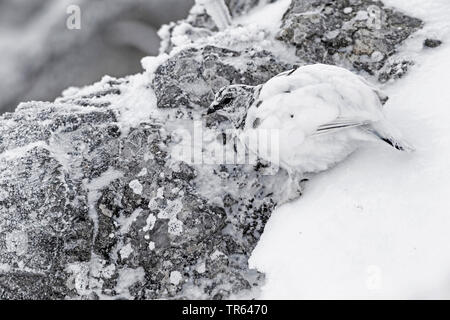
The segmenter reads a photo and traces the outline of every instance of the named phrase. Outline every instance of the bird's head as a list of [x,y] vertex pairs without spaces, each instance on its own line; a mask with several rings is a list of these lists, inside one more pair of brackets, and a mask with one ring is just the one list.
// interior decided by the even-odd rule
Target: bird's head
[[214,100],[207,111],[208,117],[212,117],[219,122],[226,120],[230,121],[234,127],[238,129],[243,128],[248,109],[252,105],[255,100],[255,88],[258,87],[243,85],[232,85],[221,88],[216,94]]

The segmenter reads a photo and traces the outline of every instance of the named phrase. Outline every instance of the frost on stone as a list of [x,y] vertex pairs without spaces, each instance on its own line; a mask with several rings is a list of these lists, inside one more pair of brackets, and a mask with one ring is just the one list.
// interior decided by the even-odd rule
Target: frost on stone
[[182,276],[180,272],[178,271],[172,271],[170,274],[170,282],[174,285],[178,285],[181,281],[182,280]]
[[122,260],[126,259],[132,254],[133,250],[133,249],[130,243],[125,246],[123,246],[119,252]]
[[422,26],[422,21],[408,16],[385,6],[381,1],[373,0],[343,1],[329,1],[325,0],[309,1],[292,1],[291,6],[283,18],[283,24],[278,34],[278,39],[295,46],[297,56],[308,63],[323,63],[340,65],[360,71],[364,71],[371,75],[378,75],[386,60],[396,52],[396,47]]
[[[420,25],[419,21],[385,8],[380,3],[366,0],[325,2],[293,0],[287,12],[271,24],[278,30],[266,30],[256,25],[233,25],[220,32],[204,11],[195,6],[187,19],[163,28],[160,33],[163,37],[162,49],[167,55],[143,60],[146,72],[120,79],[105,77],[98,83],[82,88],[69,88],[54,102],[31,102],[21,104],[14,113],[0,116],[0,297],[8,299],[117,299],[223,299],[233,297],[257,298],[255,289],[263,284],[265,275],[249,268],[248,260],[273,210],[283,199],[281,191],[288,175],[283,169],[267,175],[268,164],[261,161],[256,164],[194,164],[174,158],[173,152],[179,142],[179,129],[192,130],[193,120],[203,121],[208,129],[210,119],[204,115],[216,91],[224,85],[239,83],[258,86],[280,72],[311,61],[338,63],[348,61],[357,70],[376,70],[408,35]],[[374,33],[355,18],[359,10],[369,12],[369,5],[378,5],[386,16],[382,38],[373,38]],[[233,19],[244,17],[269,1],[245,0],[225,0]],[[387,78],[403,73],[402,63],[383,69]],[[214,135],[204,145],[206,155],[213,151],[218,142]],[[355,34],[352,51],[347,48],[345,27]],[[235,152],[233,141],[221,141],[228,152]],[[279,1],[270,4],[279,10]],[[301,39],[312,46],[303,47]],[[340,59],[331,59],[336,52]],[[314,3],[325,5],[311,8]],[[360,37],[367,32],[370,38]],[[371,41],[357,42],[364,38]]]
[[[233,19],[244,16],[257,6],[273,2],[272,0],[199,0],[191,10],[189,15],[186,19],[163,26],[158,33],[162,40],[161,47],[161,53],[170,53],[174,48],[201,40],[204,38],[212,35],[222,28],[223,29],[230,24]],[[214,19],[202,3],[205,2],[213,8],[213,12],[218,12],[218,18]],[[219,12],[224,12],[221,2],[228,8],[228,17],[226,13],[222,14]],[[215,21],[219,21],[219,27]],[[214,8],[219,8],[219,10],[214,10]]]

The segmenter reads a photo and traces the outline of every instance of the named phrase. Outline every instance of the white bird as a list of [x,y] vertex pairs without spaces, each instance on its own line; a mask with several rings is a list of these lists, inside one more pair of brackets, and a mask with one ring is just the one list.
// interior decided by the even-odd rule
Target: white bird
[[[261,158],[271,162],[287,170],[291,178],[307,173],[325,170],[344,159],[359,147],[363,141],[383,141],[400,151],[413,151],[414,149],[394,126],[390,124],[383,113],[383,103],[388,98],[361,77],[343,68],[321,64],[314,64],[287,71],[275,76],[264,84],[257,86],[233,85],[222,88],[217,94],[207,113],[228,118],[239,132],[240,140]],[[257,148],[248,145],[248,136],[258,130],[276,130],[280,137],[278,154],[272,154],[260,144]]]
[[196,0],[197,5],[204,7],[206,11],[215,23],[219,30],[223,30],[229,27],[232,23],[232,19],[228,8],[223,0]]

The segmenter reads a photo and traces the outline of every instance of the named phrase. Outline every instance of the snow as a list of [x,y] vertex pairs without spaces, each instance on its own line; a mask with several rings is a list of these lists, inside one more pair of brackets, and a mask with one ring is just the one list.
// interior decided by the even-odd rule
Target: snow
[[[231,26],[221,31],[210,35],[207,33],[197,39],[193,39],[189,34],[193,27],[186,23],[179,24],[174,28],[171,40],[174,47],[170,54],[172,56],[189,47],[198,47],[206,45],[213,45],[234,50],[243,50],[251,48],[255,50],[268,50],[276,55],[283,60],[294,64],[298,62],[298,58],[295,54],[295,48],[275,39],[282,21],[283,14],[286,12],[291,2],[290,0],[280,0],[273,3],[268,3],[264,1],[244,15],[234,18]],[[160,35],[164,40],[168,35],[169,26],[164,26],[159,32]],[[200,10],[202,6],[195,6],[194,9]]]
[[18,147],[11,149],[6,150],[1,153],[0,154],[0,160],[9,161],[17,159],[25,154],[35,148],[48,148],[48,146],[45,142],[41,141],[37,141],[26,145],[24,146]]
[[153,76],[159,66],[164,63],[169,59],[169,55],[165,54],[167,53],[163,53],[157,56],[149,56],[145,57],[141,60],[141,64],[143,68],[147,73],[149,75]]
[[[450,73],[450,3],[446,0],[385,0],[387,4],[426,21],[425,27],[407,42],[399,55],[413,56],[416,64],[404,78],[388,85],[384,89],[391,98],[386,106],[387,117],[404,132],[406,137],[416,146],[416,152],[411,154],[397,152],[381,144],[367,145],[335,168],[314,177],[307,185],[303,196],[296,201],[279,207],[273,214],[250,260],[250,265],[266,273],[266,283],[262,290],[260,299],[331,298],[377,299],[450,298],[450,287],[447,282],[450,275],[450,205],[447,199],[450,188],[450,173],[448,162],[450,155],[450,138],[448,126],[450,119],[450,95],[447,78]],[[422,44],[426,37],[442,39],[444,43],[436,49],[425,49]]]
[[[126,77],[126,82],[122,85],[118,85],[121,94],[116,96],[110,95],[92,98],[92,101],[98,103],[107,102],[111,102],[109,109],[115,111],[118,115],[118,124],[124,136],[128,134],[131,128],[135,128],[141,123],[151,118],[158,119],[164,115],[156,106],[157,101],[155,93],[149,85],[149,80],[152,76],[146,71]],[[99,82],[81,88],[71,87],[67,89],[62,93],[62,97],[55,100],[56,103],[62,103],[69,98],[72,100],[101,91],[108,91],[111,87],[108,82],[118,80],[106,75]],[[164,57],[154,58],[159,62],[153,61],[153,67],[149,61],[152,61],[152,57],[148,57],[147,63],[142,63],[151,71],[164,61]],[[82,107],[80,111],[91,112],[96,108]],[[27,106],[27,104],[21,104],[18,108],[22,108]]]
[[144,73],[128,77],[130,84],[121,88],[122,93],[112,107],[117,109],[120,115],[119,119],[119,123],[121,127],[122,134],[127,135],[130,129],[138,126],[143,121],[145,121],[151,117],[158,118],[162,115],[157,108],[156,105],[157,100],[154,92],[148,85],[148,73],[144,72]]

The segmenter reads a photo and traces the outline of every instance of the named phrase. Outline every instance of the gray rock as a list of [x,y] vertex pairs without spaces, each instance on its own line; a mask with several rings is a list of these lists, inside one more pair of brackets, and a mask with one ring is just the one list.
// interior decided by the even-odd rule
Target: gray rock
[[[155,119],[149,119],[125,135],[119,128],[116,114],[110,108],[128,87],[127,80],[121,79],[102,82],[108,89],[62,98],[59,103],[30,103],[21,105],[15,113],[4,115],[0,120],[2,132],[0,164],[0,265],[2,272],[0,279],[0,292],[4,298],[44,299],[112,297],[133,298],[189,298],[194,295],[204,298],[223,298],[250,290],[263,279],[263,275],[248,269],[247,261],[279,197],[275,189],[286,179],[284,171],[272,176],[263,176],[263,166],[256,168],[251,165],[192,165],[171,159],[170,152],[175,144],[171,132]],[[237,71],[230,66],[230,73],[221,73],[231,81]],[[217,187],[213,192],[203,186],[205,179]],[[202,113],[200,107],[192,111]]]
[[[264,82],[278,73],[294,66],[273,52],[249,47],[221,48],[215,43],[185,46],[174,53],[152,73],[118,79],[106,77],[99,83],[82,89],[71,89],[53,103],[33,102],[21,104],[15,113],[7,113],[0,117],[0,297],[7,299],[100,299],[104,298],[147,299],[165,298],[188,299],[198,298],[213,299],[256,297],[265,275],[249,268],[248,261],[274,208],[285,200],[287,173],[257,159],[254,163],[229,164],[193,162],[178,158],[176,151],[187,137],[179,135],[180,128],[192,133],[198,120],[208,138],[201,145],[204,158],[221,146],[229,156],[240,152],[233,134],[226,131],[228,123],[219,118],[209,121],[205,114],[215,91],[224,85],[239,83],[254,85]],[[328,40],[317,42],[314,52],[328,52],[330,42],[339,47],[340,32],[333,26],[321,23],[316,31],[306,21],[303,29],[315,35],[320,33]],[[389,45],[380,40],[364,43],[376,63],[382,63],[387,46],[395,51],[396,42]],[[127,122],[134,114],[127,111],[135,105],[152,110],[137,122]],[[291,30],[286,27],[292,12],[310,2],[295,1],[285,16],[282,30]],[[315,56],[298,47],[299,62]],[[346,14],[356,16],[360,6],[353,6],[354,10],[345,10]],[[402,18],[396,26],[409,22],[411,18]],[[370,30],[362,28],[357,31],[371,35]],[[340,1],[342,9],[350,5],[345,1]],[[220,130],[212,131],[217,123]],[[150,102],[155,95],[158,102]]]
[[424,46],[430,48],[435,48],[441,45],[442,43],[443,42],[437,39],[426,39],[424,42]]
[[340,1],[322,0],[304,0],[300,1],[292,1],[290,8],[283,17],[283,24],[277,38],[295,46],[297,51],[297,56],[308,63],[320,63],[335,64],[361,71],[365,71],[371,75],[377,75],[387,59],[396,52],[396,47],[410,35],[423,25],[421,20],[411,17],[384,6],[382,2],[369,0],[344,0]]

